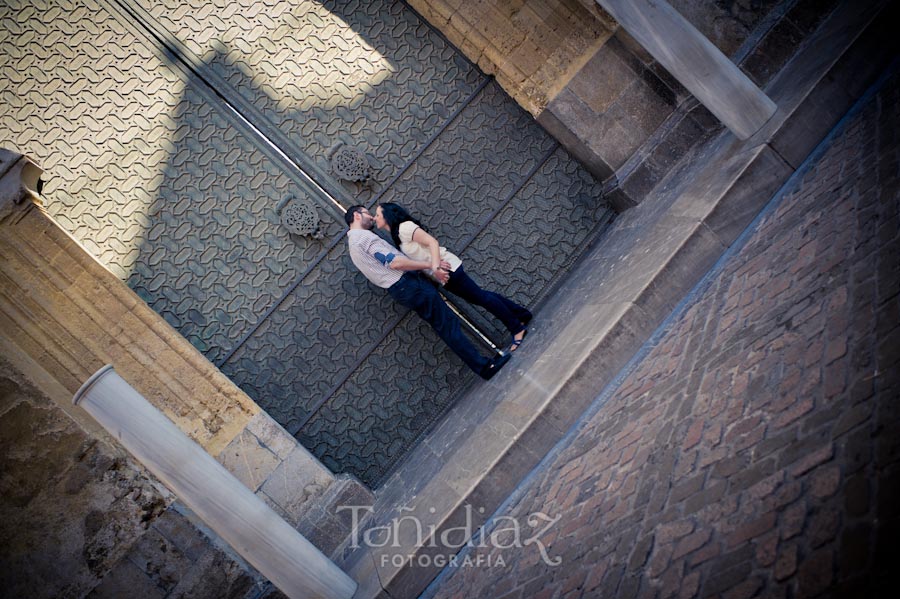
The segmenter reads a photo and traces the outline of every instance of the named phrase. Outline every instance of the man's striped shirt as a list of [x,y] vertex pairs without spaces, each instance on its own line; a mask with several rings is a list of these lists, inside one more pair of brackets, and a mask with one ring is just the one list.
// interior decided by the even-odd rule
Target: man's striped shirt
[[403,273],[401,271],[393,270],[379,261],[374,255],[377,252],[387,255],[391,253],[398,255],[403,255],[399,250],[371,231],[360,229],[350,229],[347,233],[349,253],[353,263],[368,280],[377,286],[383,288],[388,288],[401,279]]

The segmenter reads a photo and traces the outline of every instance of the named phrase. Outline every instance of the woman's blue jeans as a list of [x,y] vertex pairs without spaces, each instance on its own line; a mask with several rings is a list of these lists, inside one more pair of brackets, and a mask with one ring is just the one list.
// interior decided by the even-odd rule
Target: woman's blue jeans
[[450,277],[444,288],[448,291],[472,304],[482,307],[499,319],[510,332],[514,335],[520,332],[525,328],[523,322],[531,319],[531,313],[525,308],[497,293],[480,288],[465,272],[461,264],[456,270],[450,273]]

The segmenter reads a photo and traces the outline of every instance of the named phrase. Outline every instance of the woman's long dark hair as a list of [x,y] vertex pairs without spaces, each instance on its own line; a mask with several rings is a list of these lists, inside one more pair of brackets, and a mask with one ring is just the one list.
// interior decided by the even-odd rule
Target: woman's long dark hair
[[399,228],[400,224],[406,221],[411,221],[427,232],[427,228],[423,226],[420,222],[412,217],[404,208],[397,204],[393,203],[383,203],[378,206],[382,209],[382,214],[386,222],[389,226],[391,237],[396,247],[399,248],[401,244],[399,236]]

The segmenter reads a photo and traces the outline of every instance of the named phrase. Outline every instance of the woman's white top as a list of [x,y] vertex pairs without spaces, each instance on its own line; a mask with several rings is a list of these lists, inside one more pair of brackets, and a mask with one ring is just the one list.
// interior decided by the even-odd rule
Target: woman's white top
[[[421,228],[412,221],[405,221],[398,226],[398,235],[401,242],[400,250],[411,259],[430,262],[431,258],[431,254],[428,247],[413,240],[413,236],[416,230]],[[440,258],[451,265],[451,271],[455,271],[460,266],[462,262],[456,255],[450,252],[444,247],[440,247]]]

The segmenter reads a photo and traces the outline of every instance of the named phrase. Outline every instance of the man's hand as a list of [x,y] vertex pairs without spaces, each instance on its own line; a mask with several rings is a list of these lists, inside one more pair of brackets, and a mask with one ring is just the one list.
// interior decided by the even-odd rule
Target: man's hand
[[432,270],[432,276],[442,285],[446,284],[449,279],[449,271],[441,268],[441,269]]

